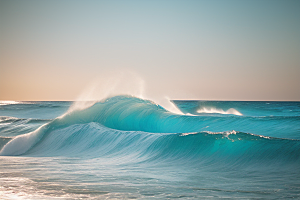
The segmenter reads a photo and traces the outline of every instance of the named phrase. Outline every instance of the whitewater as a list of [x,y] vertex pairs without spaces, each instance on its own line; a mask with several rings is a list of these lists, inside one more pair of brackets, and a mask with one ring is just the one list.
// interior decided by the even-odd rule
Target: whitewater
[[300,102],[250,101],[203,101],[169,100],[175,109],[171,110],[158,102],[126,95],[121,95],[103,99],[80,109],[73,109],[74,103],[53,101],[41,102],[24,102],[4,101],[0,102],[0,199],[178,199],[217,199],[221,198],[240,199],[275,199],[300,198]]

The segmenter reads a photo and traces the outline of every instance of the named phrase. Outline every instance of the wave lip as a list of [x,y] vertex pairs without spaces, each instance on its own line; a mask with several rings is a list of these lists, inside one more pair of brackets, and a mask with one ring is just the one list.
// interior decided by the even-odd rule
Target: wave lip
[[236,110],[237,109],[231,108],[226,111],[222,110],[224,109],[219,109],[211,107],[203,107],[199,109],[198,108],[197,113],[203,114],[201,113],[214,114],[230,114],[235,115],[242,116],[243,114]]

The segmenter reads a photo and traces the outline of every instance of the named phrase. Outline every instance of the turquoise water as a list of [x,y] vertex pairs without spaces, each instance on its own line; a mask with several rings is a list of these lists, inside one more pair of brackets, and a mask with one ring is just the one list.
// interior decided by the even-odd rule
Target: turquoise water
[[183,114],[174,114],[152,101],[126,96],[116,96],[84,109],[68,112],[72,102],[0,102],[0,199],[54,199],[58,198],[69,199],[85,198],[90,199],[112,199],[116,198],[131,199],[170,199],[174,198],[191,199],[211,199],[224,198],[251,199],[300,198],[300,102],[192,101],[172,101]]

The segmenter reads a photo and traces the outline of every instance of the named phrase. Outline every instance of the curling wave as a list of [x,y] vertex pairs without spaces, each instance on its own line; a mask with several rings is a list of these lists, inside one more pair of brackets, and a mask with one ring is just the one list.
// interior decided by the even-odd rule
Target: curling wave
[[[123,130],[153,132],[157,133],[176,132],[181,132],[185,130],[179,122],[187,119],[181,117],[166,110],[153,102],[129,96],[117,96],[105,100],[104,102],[99,102],[90,107],[83,110],[77,110],[67,113],[61,117],[55,119],[32,132],[18,136],[5,145],[1,151],[0,155],[19,155],[24,153],[31,148],[46,135],[52,131],[70,126],[74,124],[84,124],[92,122],[96,122],[110,128],[114,129]],[[195,131],[195,128],[191,128],[192,131]]]

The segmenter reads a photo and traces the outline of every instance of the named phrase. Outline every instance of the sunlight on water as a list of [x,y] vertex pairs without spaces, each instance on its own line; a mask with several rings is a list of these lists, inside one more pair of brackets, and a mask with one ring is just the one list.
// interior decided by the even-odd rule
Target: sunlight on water
[[14,101],[0,101],[0,105],[8,105],[21,103],[22,102]]

